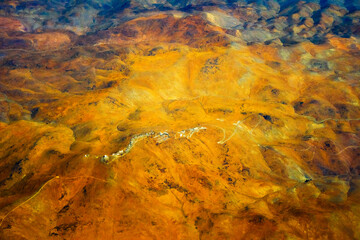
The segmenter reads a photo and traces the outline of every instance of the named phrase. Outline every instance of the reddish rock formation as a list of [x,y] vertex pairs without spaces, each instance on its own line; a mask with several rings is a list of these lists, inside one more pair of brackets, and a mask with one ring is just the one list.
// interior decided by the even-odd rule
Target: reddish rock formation
[[[301,2],[287,6],[274,1],[226,4],[220,0],[206,6],[194,0],[192,7],[185,2],[172,3],[132,1],[129,5],[112,6],[113,2],[89,1],[79,6],[77,2],[2,1],[0,11],[13,17],[1,17],[0,68],[0,239],[265,239],[360,239],[360,141],[359,38],[356,34],[358,24],[356,11],[339,6]],[[30,18],[42,11],[58,18],[51,19]],[[16,18],[32,26],[27,33]],[[93,31],[73,33],[67,29],[78,28]],[[93,21],[94,25],[79,26],[75,24]],[[89,13],[87,21],[83,21],[84,13]]]
[[25,27],[24,26],[20,21],[13,18],[5,17],[0,17],[0,34],[3,35],[6,33],[19,32],[23,32],[25,31]]

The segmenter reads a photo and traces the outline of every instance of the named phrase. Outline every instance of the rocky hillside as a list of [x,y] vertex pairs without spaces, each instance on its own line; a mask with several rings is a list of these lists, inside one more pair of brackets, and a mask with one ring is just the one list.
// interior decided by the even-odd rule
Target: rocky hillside
[[98,0],[80,1],[5,1],[0,2],[0,239],[212,239],[360,239],[360,3],[354,0],[296,1],[149,1],[102,1]]

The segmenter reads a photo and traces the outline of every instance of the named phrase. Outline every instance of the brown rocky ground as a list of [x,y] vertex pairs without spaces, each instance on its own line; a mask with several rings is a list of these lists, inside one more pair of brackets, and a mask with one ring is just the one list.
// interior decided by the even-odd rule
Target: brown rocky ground
[[[278,41],[248,44],[218,26],[208,25],[201,17],[189,16],[182,18],[162,14],[132,20],[123,25],[84,36],[78,36],[65,30],[48,32],[24,32],[19,22],[10,22],[5,39],[17,39],[1,51],[0,108],[0,239],[360,239],[360,173],[359,40],[354,37],[344,38],[328,33],[324,43],[316,44],[307,41],[287,46]],[[303,25],[312,28],[311,19]]]

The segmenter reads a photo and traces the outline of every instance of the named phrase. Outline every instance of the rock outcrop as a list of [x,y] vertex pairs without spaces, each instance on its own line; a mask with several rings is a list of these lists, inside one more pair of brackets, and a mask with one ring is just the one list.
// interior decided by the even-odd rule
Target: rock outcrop
[[151,1],[18,1],[0,2],[0,239],[359,239],[360,209],[360,68],[359,7],[356,1],[167,1],[163,0]]

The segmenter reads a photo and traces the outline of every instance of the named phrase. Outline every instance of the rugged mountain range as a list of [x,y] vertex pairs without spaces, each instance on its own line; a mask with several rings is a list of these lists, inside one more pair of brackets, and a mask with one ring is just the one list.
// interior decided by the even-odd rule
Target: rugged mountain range
[[114,1],[59,1],[5,1],[0,1],[0,239],[22,240],[29,239],[309,239],[360,239],[360,45],[359,0],[291,1]]
[[258,42],[270,42],[279,39],[286,44],[291,44],[308,39],[314,42],[323,41],[326,34],[331,33],[343,37],[358,36],[359,32],[360,3],[356,1],[278,1],[271,0],[267,1],[132,1],[5,1],[0,3],[2,16],[15,18],[23,24],[22,32],[38,32],[60,30],[68,30],[83,35],[100,31],[110,31],[114,28],[121,26],[134,19],[159,14],[164,14],[183,18],[187,16],[198,16],[205,20],[204,24],[212,25],[220,27],[229,35],[249,43]]

